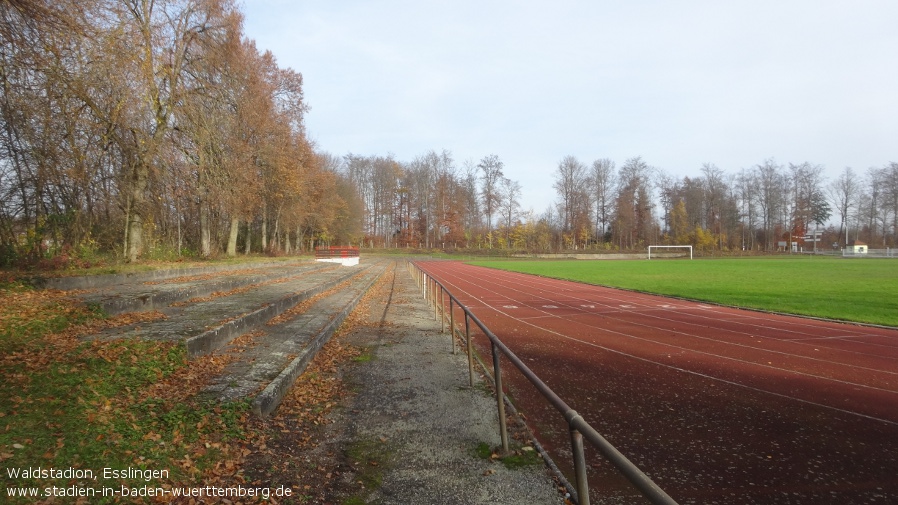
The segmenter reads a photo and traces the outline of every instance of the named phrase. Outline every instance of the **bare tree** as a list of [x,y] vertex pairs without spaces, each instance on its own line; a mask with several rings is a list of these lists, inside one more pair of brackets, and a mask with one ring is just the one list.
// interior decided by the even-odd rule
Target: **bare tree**
[[755,175],[758,184],[755,196],[760,209],[763,222],[763,245],[766,250],[772,250],[776,245],[775,235],[776,225],[785,223],[783,215],[787,207],[785,203],[788,190],[787,178],[782,172],[782,167],[773,160],[769,159],[755,167]]
[[708,229],[718,237],[718,247],[722,249],[722,238],[724,234],[721,217],[724,211],[724,207],[726,203],[727,188],[725,179],[725,175],[722,170],[712,163],[705,163],[702,167],[701,171],[704,176],[703,183],[705,191],[704,206],[704,227]]
[[893,247],[898,246],[898,163],[892,162],[883,169],[883,177],[885,204],[888,206],[888,209],[891,214],[890,239],[887,244]]
[[505,229],[505,242],[510,244],[510,233],[520,210],[520,206],[521,186],[519,182],[503,177],[500,184],[500,189],[502,197],[499,209]]
[[463,213],[464,217],[462,218],[463,228],[470,234],[476,233],[482,227],[481,210],[477,187],[477,167],[472,160],[466,160],[463,165],[463,171],[460,182],[460,209]]
[[757,210],[756,205],[758,189],[758,180],[756,171],[748,171],[743,168],[738,175],[736,179],[736,188],[735,195],[738,202],[739,214],[741,222],[741,246],[744,251],[746,249],[753,250],[755,242],[755,226],[757,215]]
[[555,175],[555,181],[553,185],[560,199],[559,208],[562,224],[562,231],[567,232],[575,231],[578,213],[581,209],[583,191],[586,186],[586,166],[575,157],[570,155],[564,157],[559,163]]
[[499,186],[503,173],[504,164],[497,155],[492,154],[482,158],[479,164],[477,165],[481,172],[481,195],[487,220],[487,230],[489,246],[492,249],[492,218],[499,204],[502,195]]
[[594,211],[593,218],[595,225],[595,236],[597,240],[603,241],[609,225],[613,198],[613,190],[615,186],[615,165],[612,160],[604,158],[595,160],[591,166],[588,179]]
[[738,226],[739,214],[738,207],[733,189],[735,177],[726,173],[715,165],[707,162],[702,168],[703,180],[706,196],[705,222],[707,227],[716,238],[718,249],[722,250],[736,244],[732,240],[733,230]]
[[790,227],[793,235],[798,236],[803,236],[815,222],[816,212],[819,208],[819,202],[818,197],[822,191],[823,179],[823,166],[806,162],[799,164],[788,164],[791,177],[792,196],[791,201],[792,210]]
[[663,221],[662,233],[668,234],[668,238],[673,240],[674,245],[676,242],[675,238],[677,234],[673,232],[674,224],[672,218],[676,216],[679,221],[685,220],[685,206],[683,205],[683,209],[677,209],[678,204],[682,205],[683,203],[678,192],[680,188],[677,180],[672,176],[662,170],[658,170],[656,177],[656,182]]

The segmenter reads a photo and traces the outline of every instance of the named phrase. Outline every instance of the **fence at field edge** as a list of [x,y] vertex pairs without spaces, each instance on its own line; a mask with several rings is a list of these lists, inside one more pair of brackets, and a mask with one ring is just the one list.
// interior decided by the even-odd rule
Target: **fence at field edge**
[[798,252],[799,254],[832,257],[857,258],[898,258],[898,248],[887,248],[881,249],[866,249],[865,252],[855,252],[847,248],[837,249],[832,250],[826,249],[819,249],[816,251],[806,249]]
[[329,246],[320,246],[315,248],[315,255],[316,259],[350,257],[359,257],[359,248],[355,247]]
[[359,264],[359,248],[352,247],[332,246],[315,247],[315,255],[316,261],[323,262],[339,263],[345,266],[355,266]]
[[869,258],[898,258],[898,251],[894,248],[888,248],[884,249],[866,249],[865,252],[855,252],[848,249],[843,249],[841,252],[842,257],[862,258],[866,257]]
[[538,377],[442,284],[422,270],[415,262],[410,262],[410,271],[415,277],[424,297],[432,306],[435,318],[439,318],[442,332],[445,328],[447,298],[449,311],[449,324],[453,353],[457,353],[456,342],[454,304],[464,313],[464,334],[459,336],[464,338],[468,360],[470,385],[474,386],[475,378],[473,361],[474,357],[470,328],[471,321],[490,339],[493,359],[493,379],[497,403],[501,443],[504,451],[509,450],[500,359],[500,352],[510,361],[539,392],[566,420],[570,430],[575,479],[574,498],[579,505],[589,505],[589,490],[584,449],[584,439],[590,443],[602,456],[616,468],[654,505],[678,505],[675,501],[571,408]]

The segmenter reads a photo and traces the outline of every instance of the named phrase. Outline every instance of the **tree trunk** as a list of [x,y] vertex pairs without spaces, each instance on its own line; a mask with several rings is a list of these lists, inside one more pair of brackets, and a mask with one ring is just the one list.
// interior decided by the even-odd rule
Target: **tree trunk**
[[143,236],[143,227],[146,195],[145,194],[148,177],[148,168],[142,164],[138,164],[132,171],[132,178],[130,182],[129,205],[127,228],[127,255],[128,261],[133,262],[137,261],[142,253],[144,245]]
[[261,243],[263,253],[267,251],[268,244],[267,241],[267,210],[265,206],[263,206],[262,217],[262,221],[261,236],[262,234]]
[[130,218],[131,208],[130,197],[125,206],[125,221],[124,225],[123,246],[122,253],[124,258],[130,258],[129,253],[129,244]]
[[182,241],[182,237],[181,216],[180,207],[176,205],[177,234],[177,256],[180,257],[183,245]]
[[211,256],[211,233],[209,219],[209,211],[207,207],[204,203],[200,203],[200,212],[201,244],[201,253],[203,257],[207,257]]
[[252,222],[247,220],[246,234],[245,241],[245,254],[248,255],[251,253],[251,244]]
[[278,209],[275,218],[273,234],[273,248],[278,251],[280,250],[280,238],[279,227],[280,209]]
[[227,249],[227,254],[230,258],[236,256],[236,251],[238,234],[239,230],[239,219],[236,217],[232,217],[231,222],[230,234]]

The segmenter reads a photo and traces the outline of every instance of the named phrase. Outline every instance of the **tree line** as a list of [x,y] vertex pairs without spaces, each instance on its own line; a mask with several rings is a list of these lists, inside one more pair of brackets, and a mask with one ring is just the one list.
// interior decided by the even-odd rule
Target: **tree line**
[[587,164],[570,155],[562,158],[554,173],[555,203],[540,213],[525,207],[520,183],[505,176],[506,166],[497,154],[457,163],[451,152],[431,150],[405,162],[390,155],[336,155],[316,150],[305,135],[304,116],[307,110],[301,73],[281,66],[243,34],[243,17],[233,0],[0,0],[0,265],[34,262],[42,258],[110,252],[128,260],[185,254],[200,256],[296,252],[322,243],[371,247],[459,248],[546,251],[565,249],[635,250],[651,244],[690,244],[702,249],[772,251],[821,229],[823,240],[804,246],[822,247],[862,240],[874,247],[894,247],[898,241],[898,162],[857,174],[848,167],[834,180],[827,181],[822,166],[807,162],[782,165],[770,159],[730,174],[709,162],[693,177],[675,177],[635,156],[619,165],[606,157]]
[[564,247],[579,248],[591,245],[621,249],[641,249],[651,244],[692,245],[700,249],[725,251],[742,250],[769,251],[786,248],[791,241],[803,249],[843,247],[855,241],[862,241],[873,247],[895,247],[898,242],[898,162],[868,169],[862,176],[848,166],[835,180],[826,180],[823,166],[806,162],[782,165],[771,159],[730,174],[711,163],[703,164],[699,176],[678,178],[649,166],[639,157],[629,159],[616,170],[613,160],[599,158],[589,166],[570,155],[559,162],[555,175],[557,222]]
[[389,156],[328,156],[335,172],[343,174],[359,196],[363,221],[361,242],[369,247],[397,247],[497,249],[531,251],[586,250],[642,250],[651,244],[690,245],[704,251],[786,251],[790,242],[805,250],[838,248],[859,240],[873,247],[894,247],[898,241],[898,163],[893,162],[859,175],[847,167],[835,180],[826,180],[823,166],[808,162],[779,164],[773,158],[731,174],[710,163],[703,164],[697,176],[675,177],[646,163],[640,156],[628,159],[621,165],[606,157],[587,164],[570,155],[562,158],[554,173],[555,203],[541,213],[523,207],[520,184],[504,176],[504,164],[497,155],[489,155],[476,162],[467,159],[459,168],[449,151],[430,151],[406,163]]
[[243,17],[232,0],[7,0],[0,2],[0,220],[0,263],[8,264],[85,250],[112,251],[129,260],[152,256],[158,250],[207,256],[221,252],[286,251],[339,237],[347,228],[352,190],[315,152],[305,134],[303,119],[306,109],[300,73],[279,66],[270,52],[260,50],[243,33]]
[[486,156],[476,163],[467,159],[460,168],[449,151],[431,150],[407,162],[399,161],[390,156],[363,156],[350,153],[341,158],[328,155],[336,171],[347,179],[359,198],[362,213],[361,242],[369,247],[460,248],[508,248],[511,244],[510,231],[521,222],[521,184],[504,176],[504,164],[498,156],[493,154]]

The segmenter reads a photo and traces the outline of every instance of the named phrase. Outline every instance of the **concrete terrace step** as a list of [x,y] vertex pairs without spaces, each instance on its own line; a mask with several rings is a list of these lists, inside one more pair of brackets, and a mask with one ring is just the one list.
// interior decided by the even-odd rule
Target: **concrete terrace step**
[[238,358],[229,364],[221,375],[214,379],[205,392],[221,399],[231,400],[255,395],[253,409],[258,415],[267,415],[274,411],[295,381],[318,351],[328,340],[368,290],[384,272],[388,266],[384,263],[378,263],[354,278],[352,283],[318,300],[301,314],[278,324],[262,328],[263,334],[255,336],[252,341],[238,350],[226,347],[217,352],[224,353],[233,352]]
[[[85,302],[99,305],[108,314],[113,315],[127,312],[155,310],[175,302],[208,295],[212,293],[297,275],[305,272],[309,272],[334,267],[318,263],[307,261],[303,262],[280,263],[275,265],[254,265],[236,271],[202,272],[183,276],[173,277],[151,284],[145,282],[126,285],[111,285],[80,295]],[[218,272],[218,276],[203,279],[195,277]]]
[[225,272],[250,268],[262,268],[270,266],[284,265],[284,261],[263,260],[263,261],[226,265],[214,265],[179,268],[168,268],[142,272],[120,273],[82,276],[62,277],[37,277],[30,279],[33,285],[40,288],[66,290],[94,289],[125,285],[130,285],[153,281],[159,281],[178,277],[218,272]]
[[348,268],[341,267],[317,268],[303,272],[282,282],[258,286],[248,291],[206,301],[161,309],[167,319],[149,322],[107,330],[91,337],[104,339],[137,338],[186,342],[190,356],[211,352],[237,336],[247,332],[297,304],[365,271],[370,265],[363,264],[358,267]]

